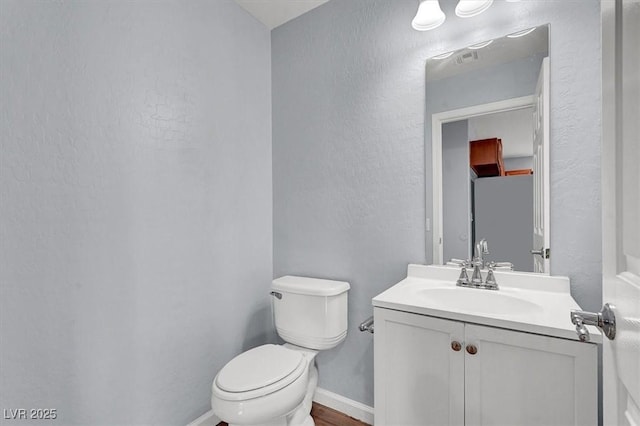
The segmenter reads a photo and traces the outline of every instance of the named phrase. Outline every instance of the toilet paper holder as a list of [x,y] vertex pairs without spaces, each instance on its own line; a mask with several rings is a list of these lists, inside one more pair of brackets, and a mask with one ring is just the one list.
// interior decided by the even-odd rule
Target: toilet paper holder
[[373,316],[371,316],[360,324],[358,329],[362,332],[368,332],[373,334],[374,332],[374,320]]

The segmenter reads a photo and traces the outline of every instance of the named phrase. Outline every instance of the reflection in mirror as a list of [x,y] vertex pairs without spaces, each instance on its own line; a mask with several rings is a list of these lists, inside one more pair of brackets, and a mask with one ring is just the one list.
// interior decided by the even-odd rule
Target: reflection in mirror
[[482,239],[487,239],[490,254],[483,257],[489,261],[513,263],[515,271],[549,272],[548,133],[548,26],[544,25],[494,40],[483,42],[429,59],[426,68],[426,112],[432,127],[433,209],[433,263],[444,263],[451,258],[472,259],[474,244]]

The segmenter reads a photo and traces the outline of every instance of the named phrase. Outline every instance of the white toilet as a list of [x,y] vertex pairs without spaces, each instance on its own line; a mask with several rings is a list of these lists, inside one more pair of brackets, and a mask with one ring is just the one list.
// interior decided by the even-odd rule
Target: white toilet
[[347,332],[347,293],[351,286],[346,282],[291,276],[286,276],[273,280],[271,288],[273,313],[277,332],[287,343],[283,345],[263,345],[249,350],[235,357],[222,368],[213,381],[211,402],[213,411],[220,419],[232,425],[289,426],[313,426],[314,422],[310,415],[312,400],[318,378],[318,371],[315,365],[315,357],[318,351],[333,348],[345,339]]

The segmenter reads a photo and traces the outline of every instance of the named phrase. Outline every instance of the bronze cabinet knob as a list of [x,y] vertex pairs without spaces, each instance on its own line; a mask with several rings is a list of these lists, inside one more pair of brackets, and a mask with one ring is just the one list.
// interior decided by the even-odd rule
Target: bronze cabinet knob
[[456,352],[461,350],[462,346],[462,344],[461,343],[457,341],[453,341],[452,343],[451,341],[451,346],[452,350],[456,351]]
[[476,346],[474,345],[467,345],[466,348],[467,352],[471,355],[475,355],[476,354],[478,350]]

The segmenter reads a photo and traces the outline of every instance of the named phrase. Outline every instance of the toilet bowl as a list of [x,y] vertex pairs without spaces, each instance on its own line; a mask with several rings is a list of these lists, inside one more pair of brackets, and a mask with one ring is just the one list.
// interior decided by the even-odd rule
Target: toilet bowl
[[266,344],[244,352],[227,363],[218,373],[213,381],[211,403],[213,411],[220,419],[231,425],[289,426],[313,426],[314,422],[310,415],[313,395],[317,386],[318,374],[315,358],[318,351],[335,347],[346,337],[347,323],[347,292],[350,287],[346,282],[287,276],[274,280],[271,287],[275,323],[278,334],[287,342],[283,345]]
[[308,419],[311,408],[311,400],[317,384],[317,369],[314,364],[316,352],[311,351],[285,344],[281,346],[275,345],[263,345],[245,352],[228,363],[215,378],[212,387],[212,408],[217,415],[231,425],[267,425],[271,426],[298,425],[314,425]]

